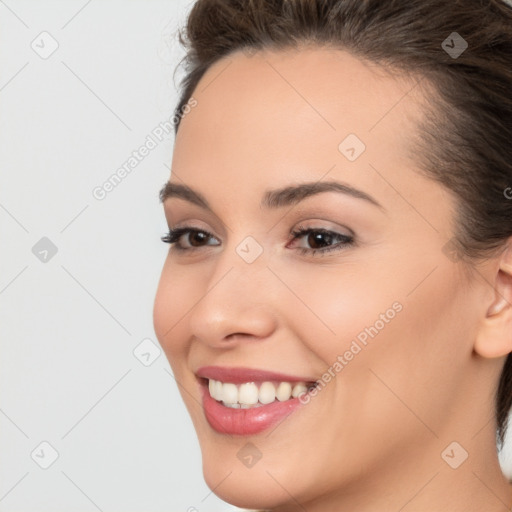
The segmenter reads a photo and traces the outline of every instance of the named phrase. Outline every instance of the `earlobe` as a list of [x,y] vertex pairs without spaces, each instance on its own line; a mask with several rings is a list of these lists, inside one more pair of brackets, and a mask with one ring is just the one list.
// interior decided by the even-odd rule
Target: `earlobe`
[[495,300],[488,308],[476,337],[474,349],[480,356],[488,358],[495,358],[505,356],[512,352],[512,251],[510,243],[502,254],[498,271],[493,280],[495,284]]

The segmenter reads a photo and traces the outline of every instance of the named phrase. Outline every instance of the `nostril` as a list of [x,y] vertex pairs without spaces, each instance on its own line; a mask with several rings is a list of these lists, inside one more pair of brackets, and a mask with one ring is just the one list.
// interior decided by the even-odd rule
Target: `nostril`
[[232,341],[236,340],[237,337],[250,336],[246,333],[241,333],[241,332],[239,333],[233,333],[225,337],[226,340],[228,341]]

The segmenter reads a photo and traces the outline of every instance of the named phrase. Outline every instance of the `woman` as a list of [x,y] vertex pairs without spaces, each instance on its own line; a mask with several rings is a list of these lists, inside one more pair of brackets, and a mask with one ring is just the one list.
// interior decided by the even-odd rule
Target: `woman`
[[512,394],[512,144],[512,8],[500,0],[386,0],[199,0],[193,7],[186,26],[187,66],[180,103],[171,177],[160,193],[170,231],[162,240],[172,243],[162,273],[154,304],[154,329],[171,365],[200,441],[205,481],[219,497],[236,506],[284,511],[507,511],[512,507],[512,490],[498,463],[497,450],[503,443]]

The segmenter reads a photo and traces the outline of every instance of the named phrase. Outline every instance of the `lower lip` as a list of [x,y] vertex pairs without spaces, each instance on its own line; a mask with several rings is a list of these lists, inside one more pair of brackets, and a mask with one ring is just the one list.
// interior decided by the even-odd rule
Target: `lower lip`
[[234,435],[251,435],[260,433],[278,423],[302,405],[298,398],[290,399],[282,402],[276,401],[266,405],[244,409],[226,407],[222,403],[217,401],[210,396],[207,386],[202,385],[203,403],[206,418],[211,427],[216,431],[223,434]]

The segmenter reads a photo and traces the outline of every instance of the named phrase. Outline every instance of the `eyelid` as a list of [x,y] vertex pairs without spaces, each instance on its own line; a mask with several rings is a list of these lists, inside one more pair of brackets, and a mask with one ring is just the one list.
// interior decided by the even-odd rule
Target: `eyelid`
[[177,205],[172,204],[169,206],[165,205],[165,216],[168,226],[177,229],[183,227],[187,227],[212,233],[212,229],[221,236],[226,236],[228,231],[232,231],[229,227],[223,223],[221,219],[214,214],[201,210],[198,206],[192,205],[187,205],[188,208],[178,208]]
[[304,221],[300,221],[290,230],[290,234],[294,231],[300,230],[304,230],[327,231],[337,233],[346,236],[355,237],[356,233],[351,229],[347,226],[323,219],[317,218],[312,218],[314,219]]

